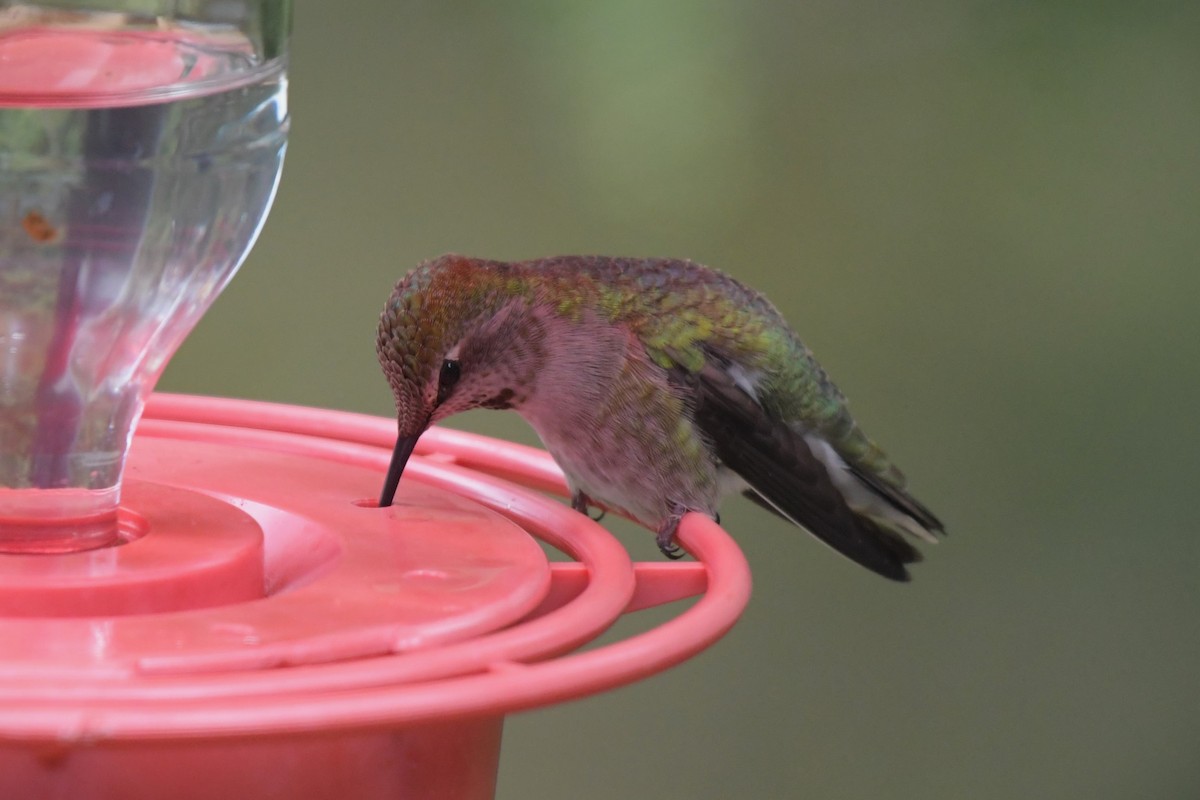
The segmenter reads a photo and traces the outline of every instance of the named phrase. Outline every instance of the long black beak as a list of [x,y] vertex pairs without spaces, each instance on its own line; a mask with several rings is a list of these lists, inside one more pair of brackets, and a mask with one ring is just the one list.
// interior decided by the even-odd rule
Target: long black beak
[[402,436],[397,439],[378,505],[383,508],[392,505],[400,478],[420,436],[420,434],[409,436]]

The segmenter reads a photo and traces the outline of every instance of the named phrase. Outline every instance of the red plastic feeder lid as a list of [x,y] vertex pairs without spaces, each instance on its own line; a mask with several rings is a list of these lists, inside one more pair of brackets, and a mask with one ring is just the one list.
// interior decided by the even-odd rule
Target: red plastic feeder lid
[[[0,555],[0,737],[55,740],[177,738],[364,728],[512,711],[594,693],[663,670],[705,648],[731,627],[749,598],[749,572],[739,550],[718,526],[697,514],[684,518],[679,539],[698,561],[633,565],[620,544],[598,524],[532,489],[566,492],[561,477],[545,452],[436,428],[423,437],[392,508],[378,509],[373,501],[395,436],[392,420],[246,401],[159,395],[152,398],[130,455],[120,515],[124,544],[100,550],[55,556]],[[659,628],[601,648],[574,653],[628,611],[698,594],[701,599]],[[577,560],[550,564],[534,536]]]

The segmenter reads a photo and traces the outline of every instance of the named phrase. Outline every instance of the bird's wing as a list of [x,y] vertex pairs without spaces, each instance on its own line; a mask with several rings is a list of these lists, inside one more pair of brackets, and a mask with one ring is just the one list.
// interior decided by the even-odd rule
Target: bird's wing
[[697,372],[678,367],[671,371],[672,381],[680,386],[693,404],[694,421],[722,463],[745,480],[763,502],[784,517],[805,529],[834,549],[863,566],[887,578],[900,581],[909,580],[905,564],[920,560],[920,553],[898,534],[853,511],[833,482],[825,464],[810,447],[803,436],[772,416],[734,380],[725,360],[712,354]]

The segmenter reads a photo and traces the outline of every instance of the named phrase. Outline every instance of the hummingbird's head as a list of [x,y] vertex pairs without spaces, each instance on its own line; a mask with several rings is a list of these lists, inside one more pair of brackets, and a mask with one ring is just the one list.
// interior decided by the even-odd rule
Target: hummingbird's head
[[402,471],[419,437],[431,424],[459,412],[481,407],[504,408],[513,406],[519,380],[530,380],[517,366],[529,350],[513,340],[527,341],[529,331],[517,332],[522,316],[516,311],[524,287],[510,265],[449,254],[421,264],[398,282],[381,314],[376,352],[395,399],[399,434],[379,506],[390,506]]

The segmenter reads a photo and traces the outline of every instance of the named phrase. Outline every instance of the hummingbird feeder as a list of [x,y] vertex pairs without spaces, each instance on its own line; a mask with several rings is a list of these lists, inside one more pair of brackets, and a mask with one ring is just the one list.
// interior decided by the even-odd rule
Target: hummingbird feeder
[[[694,514],[683,519],[678,538],[695,562],[635,564],[604,528],[549,496],[567,491],[552,460],[542,451],[439,428],[422,437],[392,507],[379,509],[375,501],[395,435],[395,421],[336,411],[149,392],[166,361],[240,263],[267,214],[280,168],[287,121],[281,44],[265,50],[262,75],[238,84],[227,99],[253,99],[255,168],[239,167],[212,185],[230,159],[198,160],[168,137],[194,135],[216,113],[211,106],[186,127],[177,96],[134,105],[100,86],[91,102],[79,71],[29,68],[29,58],[77,56],[92,67],[174,57],[195,29],[149,26],[112,45],[119,21],[106,14],[99,37],[79,21],[0,29],[0,129],[0,717],[0,798],[435,798],[461,800],[493,797],[504,715],[597,693],[665,670],[707,647],[731,627],[749,599],[750,576],[740,551],[718,525]],[[581,652],[623,614],[697,595],[700,599],[649,632]],[[207,196],[196,187],[234,191],[247,205],[235,214],[220,203],[191,223],[185,215]],[[46,87],[28,87],[52,75],[72,82],[70,103]],[[551,562],[543,544],[570,558]],[[95,68],[97,82],[117,73]]]

